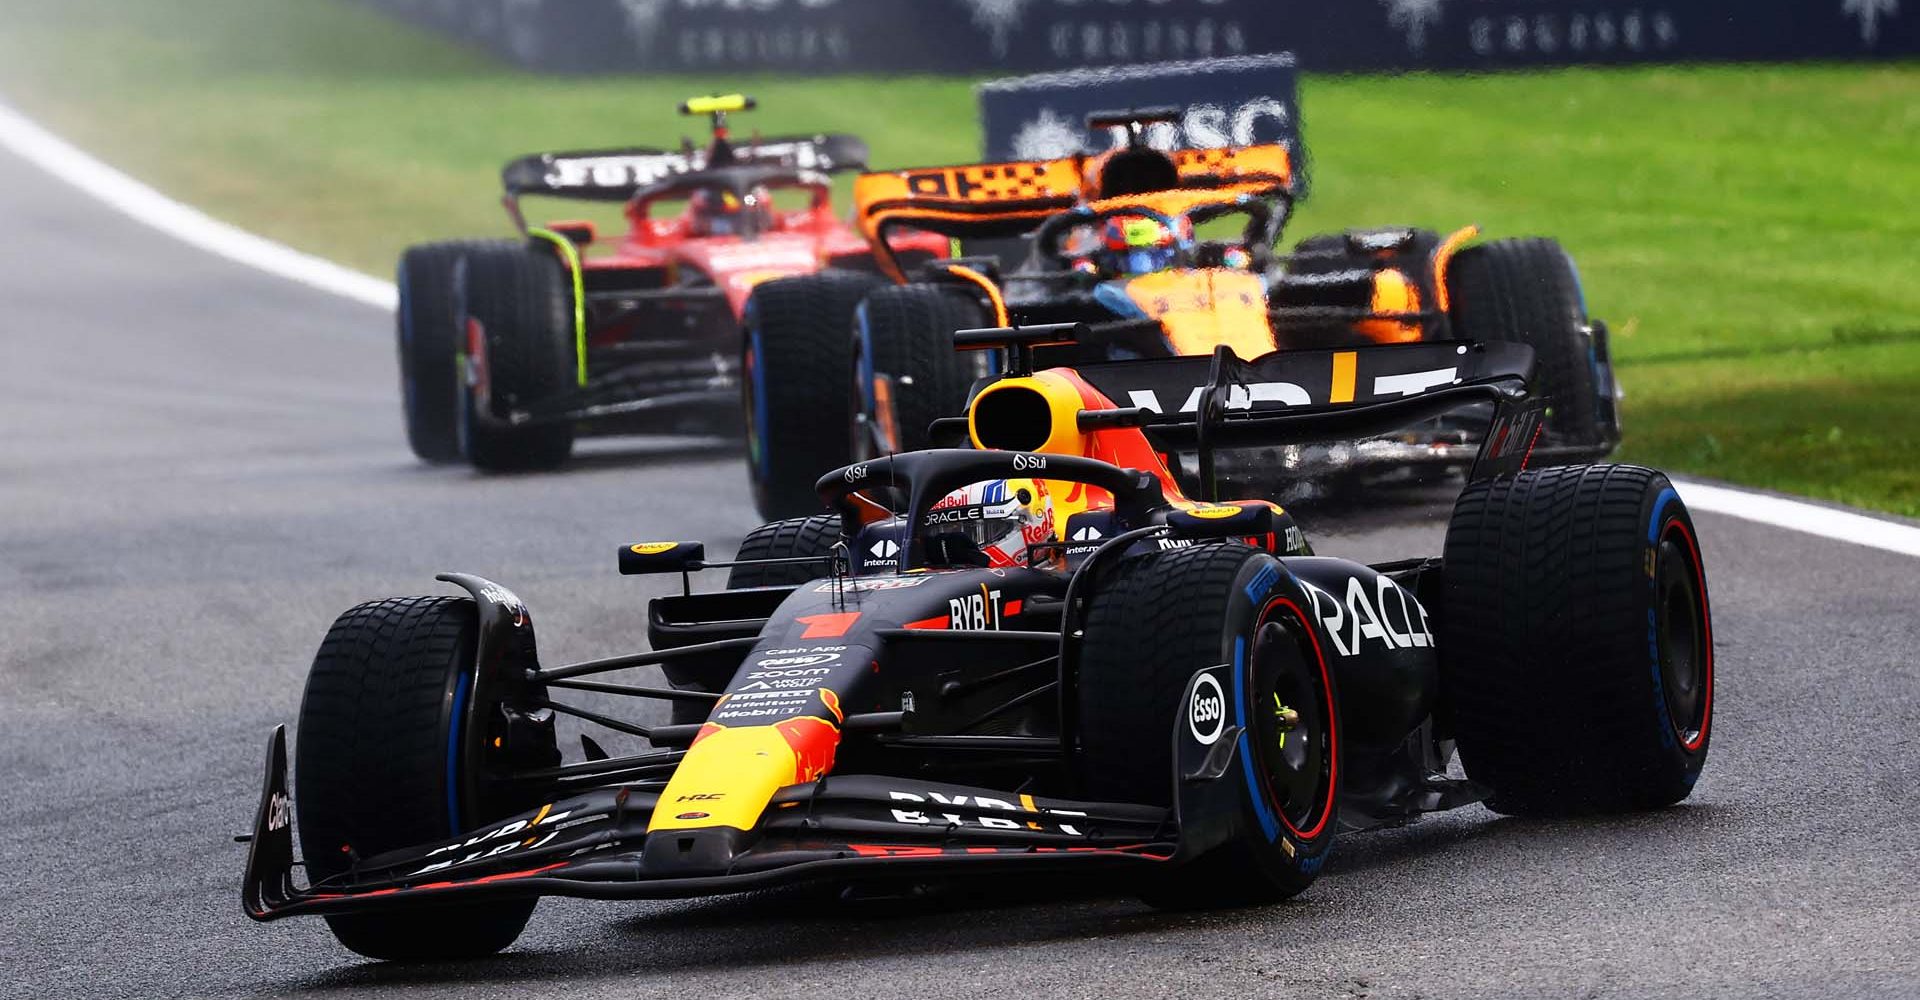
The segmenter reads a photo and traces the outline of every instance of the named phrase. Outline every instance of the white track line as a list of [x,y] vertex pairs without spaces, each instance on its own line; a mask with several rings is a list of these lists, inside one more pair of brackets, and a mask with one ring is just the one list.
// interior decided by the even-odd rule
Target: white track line
[[[314,288],[383,309],[395,308],[398,294],[392,284],[293,249],[219,221],[174,200],[102,162],[0,103],[0,145],[75,187],[135,219],[187,243],[233,261]],[[1685,482],[1675,484],[1691,508],[1900,554],[1920,557],[1920,529],[1832,508],[1719,486]]]
[[1920,558],[1920,528],[1834,508],[1726,487],[1687,482],[1676,482],[1675,487],[1691,510],[1711,512],[1825,538]]
[[184,242],[230,260],[317,289],[388,311],[398,303],[395,285],[252,234],[172,199],[89,155],[0,102],[0,146],[132,218]]

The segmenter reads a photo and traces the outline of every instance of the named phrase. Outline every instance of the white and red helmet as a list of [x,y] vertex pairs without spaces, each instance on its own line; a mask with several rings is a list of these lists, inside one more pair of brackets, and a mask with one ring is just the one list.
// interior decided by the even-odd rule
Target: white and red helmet
[[1057,541],[1053,504],[1044,484],[1037,480],[995,480],[976,483],[950,494],[932,506],[926,516],[925,535],[963,534],[985,555],[991,567],[1064,565],[1064,555],[1058,548],[1028,557],[1033,544]]

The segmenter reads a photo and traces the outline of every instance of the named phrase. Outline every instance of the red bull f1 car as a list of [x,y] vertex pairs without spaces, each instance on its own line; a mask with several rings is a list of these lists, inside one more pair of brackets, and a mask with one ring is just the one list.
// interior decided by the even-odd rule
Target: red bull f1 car
[[[1411,227],[1310,236],[1285,255],[1275,250],[1298,187],[1290,149],[1280,144],[1164,152],[1146,145],[1147,130],[1172,111],[1147,109],[1093,116],[1092,125],[1124,131],[1128,143],[1103,154],[1024,163],[926,168],[863,174],[855,184],[856,220],[895,285],[870,292],[841,328],[806,332],[756,352],[749,343],[756,494],[766,517],[810,512],[812,472],[833,463],[927,447],[932,420],[958,412],[985,369],[975,359],[955,356],[947,340],[955,329],[1008,324],[1084,323],[1091,330],[1072,347],[1041,350],[1043,363],[1063,366],[1141,358],[1206,357],[1223,344],[1249,360],[1288,350],[1459,339],[1524,343],[1537,352],[1537,393],[1549,406],[1548,430],[1535,461],[1592,461],[1607,455],[1620,439],[1606,326],[1590,319],[1571,258],[1551,239],[1498,240],[1475,245],[1477,227],[1444,235]],[[1235,473],[1251,490],[1282,491],[1308,472],[1466,466],[1479,444],[1456,422],[1335,449],[1251,455]],[[966,242],[997,240],[1018,245],[1010,261],[984,257],[901,260],[893,249],[930,231]],[[837,355],[851,384],[846,405],[778,384]],[[1232,405],[1266,410],[1306,404],[1296,386],[1247,384]],[[1176,408],[1197,397],[1197,381],[1163,399],[1142,383],[1144,405]],[[763,325],[792,326],[782,301],[760,315]],[[1191,483],[1193,455],[1169,457]],[[797,278],[777,290],[786,297],[813,281]],[[813,340],[803,357],[794,345]]]
[[[646,611],[652,649],[563,665],[542,661],[529,608],[507,587],[469,575],[442,575],[465,595],[369,601],[341,615],[322,642],[306,686],[291,777],[284,726],[272,734],[243,886],[245,912],[259,920],[319,914],[348,949],[381,959],[414,960],[486,955],[514,941],[543,895],[613,898],[695,897],[805,881],[894,882],[1053,870],[1094,872],[1160,906],[1191,907],[1272,902],[1307,890],[1341,837],[1478,801],[1515,815],[1657,808],[1688,796],[1708,753],[1715,690],[1706,578],[1688,509],[1661,473],[1631,466],[1527,467],[1543,416],[1524,388],[1533,360],[1525,345],[1449,341],[1276,355],[1269,375],[1323,388],[1357,371],[1353,399],[1269,414],[1229,408],[1236,361],[1219,351],[1193,412],[1120,405],[1089,383],[1031,369],[1036,345],[1070,343],[1085,330],[1057,327],[965,331],[961,345],[998,352],[1005,367],[964,417],[973,447],[910,452],[831,470],[814,484],[829,514],[772,523],[749,533],[733,561],[709,561],[700,542],[641,542],[618,549],[623,574],[731,569],[727,590],[657,597]],[[1290,513],[1268,502],[1187,496],[1147,435],[1184,436],[1200,449],[1377,432],[1468,404],[1495,413],[1439,554],[1370,565],[1318,553]],[[555,731],[560,716],[648,742],[652,749],[612,755],[590,737],[564,758]],[[668,721],[645,725],[587,698],[667,701]],[[1392,387],[1442,367],[1455,377],[1410,395]],[[606,675],[658,666],[668,684]]]
[[[555,466],[569,456],[576,434],[737,431],[739,320],[750,289],[767,279],[832,270],[827,285],[866,287],[879,279],[870,248],[831,208],[829,174],[865,166],[867,146],[855,136],[837,134],[734,140],[726,115],[755,107],[752,98],[734,95],[690,100],[680,110],[712,118],[712,136],[705,148],[638,148],[536,154],[515,160],[503,169],[504,203],[521,239],[441,242],[409,248],[399,262],[397,328],[404,415],[410,445],[427,462],[466,460],[491,471]],[[588,220],[531,225],[521,209],[528,195],[623,205],[628,231],[610,246]],[[946,240],[923,238],[906,251],[914,259],[945,252]]]

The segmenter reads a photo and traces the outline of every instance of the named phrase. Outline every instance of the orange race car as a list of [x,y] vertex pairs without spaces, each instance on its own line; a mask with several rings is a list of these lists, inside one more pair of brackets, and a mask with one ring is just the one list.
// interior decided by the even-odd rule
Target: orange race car
[[[927,447],[932,421],[960,410],[991,360],[954,353],[950,337],[956,329],[1073,322],[1090,328],[1075,344],[1037,349],[1040,366],[1209,355],[1222,345],[1249,362],[1278,351],[1455,339],[1525,343],[1534,349],[1550,422],[1537,460],[1599,458],[1618,442],[1615,391],[1604,324],[1589,320],[1575,267],[1557,243],[1543,238],[1474,243],[1477,227],[1444,235],[1408,227],[1310,236],[1285,255],[1274,250],[1299,188],[1289,148],[1279,144],[1165,152],[1146,145],[1145,133],[1166,111],[1142,110],[1094,116],[1091,125],[1125,130],[1129,141],[1106,153],[1049,160],[866,173],[855,182],[856,221],[894,285],[870,292],[851,317],[812,318],[805,336],[772,336],[799,323],[763,323],[797,315],[787,301],[804,295],[812,278],[772,283],[755,292],[779,308],[758,314],[767,335],[758,336],[750,303],[746,370],[753,479],[763,515],[785,516],[814,510],[812,477],[837,463]],[[1271,487],[1274,473],[1295,477],[1301,466],[1403,467],[1413,461],[1459,466],[1476,448],[1466,423],[1401,434],[1396,441],[1344,443],[1337,448],[1248,456],[1239,473]],[[1191,410],[1200,398],[1200,385],[1163,385],[1165,368],[1140,367],[1138,386],[1116,374],[1118,398],[1149,409]],[[929,234],[1019,248],[1009,255],[906,261],[897,253]],[[1230,405],[1255,410],[1308,404],[1298,386],[1251,384],[1236,389]],[[823,378],[848,383],[844,394],[820,391]],[[1191,477],[1194,462],[1168,458]]]

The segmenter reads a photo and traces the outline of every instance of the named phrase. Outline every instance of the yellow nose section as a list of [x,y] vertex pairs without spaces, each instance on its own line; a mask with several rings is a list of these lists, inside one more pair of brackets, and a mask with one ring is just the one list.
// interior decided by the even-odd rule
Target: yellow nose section
[[[819,716],[796,715],[772,724],[730,727],[709,721],[676,769],[649,822],[648,832],[727,826],[745,831],[753,829],[776,791],[784,787],[817,780],[831,769],[840,736],[836,722]],[[834,691],[820,688],[821,702],[837,721],[842,717]]]
[[671,778],[648,825],[649,832],[727,826],[749,831],[754,827],[776,790],[796,783],[798,764],[796,753],[785,737],[773,726],[712,728],[692,746]]

